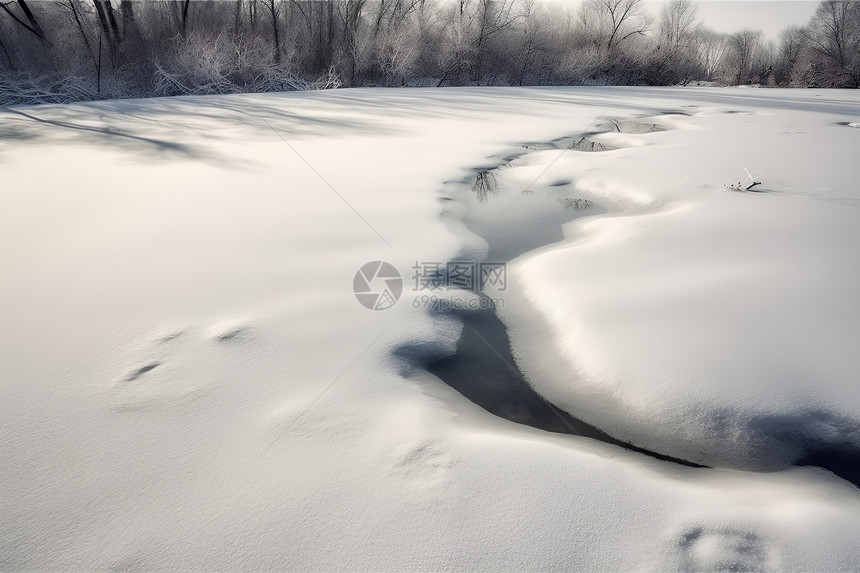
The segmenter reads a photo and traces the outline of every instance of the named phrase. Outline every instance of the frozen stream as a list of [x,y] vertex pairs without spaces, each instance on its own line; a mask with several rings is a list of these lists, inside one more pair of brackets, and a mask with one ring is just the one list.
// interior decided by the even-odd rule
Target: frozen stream
[[[595,427],[575,418],[552,405],[533,390],[519,370],[512,355],[507,330],[497,316],[494,307],[473,311],[464,311],[456,314],[465,325],[455,354],[430,363],[428,370],[474,403],[497,416],[546,431],[585,436],[661,459],[695,467],[703,466],[649,451],[615,439]],[[468,230],[484,239],[488,246],[487,262],[506,263],[523,254],[559,241],[563,239],[562,226],[575,218],[595,215],[606,212],[600,205],[570,196],[571,186],[569,181],[558,181],[544,189],[523,190],[498,181],[510,158],[499,167],[477,170],[476,175],[466,181],[448,183],[454,193],[461,196],[465,206],[463,221]],[[564,146],[558,153],[563,153],[569,140],[560,140]],[[479,290],[478,295],[488,301],[487,295]]]

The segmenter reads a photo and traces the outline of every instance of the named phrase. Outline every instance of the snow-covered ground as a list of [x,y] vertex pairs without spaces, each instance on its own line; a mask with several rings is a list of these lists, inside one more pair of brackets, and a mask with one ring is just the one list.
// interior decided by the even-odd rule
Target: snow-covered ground
[[[860,564],[860,494],[856,486],[819,467],[794,467],[817,456],[860,464],[860,303],[860,166],[860,96],[852,91],[602,88],[361,90],[107,102],[0,110],[0,344],[0,570],[182,569],[409,570],[857,570]],[[544,432],[489,415],[419,366],[453,351],[463,325],[456,315],[428,308],[429,294],[468,305],[467,293],[416,289],[414,269],[486,252],[486,243],[459,223],[473,207],[450,189],[470,187],[476,169],[492,171],[496,185],[532,191],[500,207],[497,224],[536,195],[588,200],[596,207],[564,226],[564,240],[524,253],[507,265],[507,289],[487,293],[498,298],[518,365],[536,390],[553,403],[614,437],[652,451],[713,467],[689,468],[588,438]],[[389,261],[402,275],[403,293],[391,309],[372,311],[354,295],[356,271],[369,261]],[[550,148],[541,144],[582,136],[601,145]],[[750,176],[761,183],[747,192],[726,189]]]

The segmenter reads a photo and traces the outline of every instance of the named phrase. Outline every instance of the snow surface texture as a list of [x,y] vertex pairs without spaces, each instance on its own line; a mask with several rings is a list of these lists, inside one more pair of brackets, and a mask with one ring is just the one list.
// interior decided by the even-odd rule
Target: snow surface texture
[[[856,443],[857,412],[856,322],[856,202],[857,95],[849,92],[591,88],[565,89],[360,90],[112,102],[0,110],[0,254],[4,263],[0,308],[0,570],[184,569],[405,570],[846,570],[860,568],[860,495],[855,487],[818,468],[791,468],[771,473],[685,468],[582,437],[549,434],[493,417],[420,369],[407,371],[391,349],[412,347],[415,362],[453,352],[461,326],[453,317],[414,308],[410,276],[415,261],[446,261],[459,252],[481,253],[481,240],[439,219],[440,211],[458,212],[455,202],[438,203],[444,184],[522,143],[588,136],[590,150],[536,150],[508,174],[594,201],[612,213],[567,226],[565,241],[522,256],[512,263],[504,313],[519,364],[542,394],[605,430],[665,453],[736,467],[781,468],[810,438]],[[351,290],[356,269],[370,260],[389,260],[404,276],[405,294],[392,309],[374,312],[358,304]],[[723,183],[745,167],[762,181],[763,194],[726,191]],[[774,428],[800,432],[789,439]]]
[[[704,464],[764,470],[783,467],[818,452],[838,450],[860,462],[860,322],[858,250],[860,243],[860,169],[847,158],[860,148],[860,139],[852,131],[834,129],[825,114],[802,111],[774,113],[765,101],[740,116],[697,107],[694,116],[667,115],[647,118],[675,131],[638,136],[646,145],[614,151],[611,161],[589,155],[564,156],[553,163],[552,173],[570,179],[581,197],[622,202],[616,216],[575,222],[567,230],[567,242],[519,261],[512,269],[518,285],[509,297],[523,296],[527,302],[505,307],[518,361],[537,390],[560,406],[621,439],[669,455]],[[746,193],[736,193],[737,181],[752,181],[748,169],[763,183]],[[533,162],[535,170],[554,158],[542,157]]]

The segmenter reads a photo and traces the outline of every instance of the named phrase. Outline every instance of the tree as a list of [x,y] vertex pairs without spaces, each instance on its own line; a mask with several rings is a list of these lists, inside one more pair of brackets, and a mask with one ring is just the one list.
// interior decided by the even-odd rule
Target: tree
[[824,0],[819,5],[808,27],[807,36],[811,48],[826,69],[826,84],[834,86],[860,87],[860,2],[856,0]]
[[2,34],[0,34],[0,50],[2,50],[9,65],[10,69],[15,70],[14,63],[6,45],[3,40]]
[[475,47],[475,60],[473,64],[472,81],[479,85],[483,76],[484,62],[488,52],[488,46],[492,36],[506,28],[521,16],[513,12],[513,0],[478,0],[478,7],[477,18],[478,22],[477,31],[477,36],[474,41]]
[[266,0],[263,4],[269,15],[273,33],[273,49],[274,61],[279,64],[281,60],[281,51],[279,29],[279,8],[276,4],[275,0]]
[[797,72],[802,57],[807,47],[807,33],[805,29],[798,26],[791,26],[780,32],[776,63],[774,70],[774,78],[777,85],[784,86],[792,85],[791,84]]
[[590,0],[596,11],[605,22],[606,29],[604,33],[606,37],[605,48],[610,52],[618,47],[626,40],[636,35],[646,35],[650,21],[643,8],[643,0]]
[[525,0],[523,3],[523,27],[522,43],[519,51],[521,60],[518,67],[516,85],[522,86],[525,78],[531,66],[536,46],[536,38],[537,18],[535,15],[535,0]]
[[162,0],[0,0],[0,102],[68,101],[72,99],[281,90],[338,84],[343,77],[348,85],[402,85],[424,83],[466,85],[684,84],[693,79],[787,85],[856,86],[860,79],[860,0],[824,0],[808,28],[787,28],[773,47],[754,29],[722,35],[702,27],[697,17],[697,0],[668,0],[654,21],[645,10],[645,0],[586,0],[573,9],[533,0],[195,0]]
[[696,59],[705,80],[712,81],[716,79],[725,58],[725,54],[728,42],[726,34],[722,34],[705,27],[700,27],[694,34],[693,42],[696,47]]
[[459,0],[450,13],[446,26],[449,31],[447,36],[450,46],[448,56],[449,62],[437,86],[441,86],[452,75],[458,83],[462,80],[462,72],[468,70],[468,80],[474,83],[481,83],[484,72],[484,62],[489,50],[490,43],[501,32],[510,26],[522,16],[513,11],[513,0]]
[[697,7],[692,0],[672,0],[661,9],[659,28],[659,42],[665,46],[667,50],[677,51],[682,47],[688,46],[693,35],[699,24]]
[[188,19],[190,4],[190,0],[184,0],[181,13],[181,34],[183,38],[187,37],[187,29]]
[[746,28],[741,31],[730,35],[728,38],[728,46],[732,60],[732,64],[735,71],[735,76],[734,83],[738,85],[750,82],[752,75],[753,63],[761,44],[762,35],[761,31]]
[[[14,13],[7,5],[11,3],[0,1],[0,8],[16,22],[30,32],[42,40],[46,40],[45,34],[37,19],[27,4],[25,0],[18,0],[17,3],[23,15],[24,20]],[[24,19],[28,20],[25,23]]]
[[96,11],[103,35],[107,42],[110,50],[113,55],[116,51],[116,49],[119,39],[114,37],[112,29],[108,21],[107,14],[104,6],[102,0],[92,0]]
[[58,5],[68,10],[74,19],[77,28],[91,58],[95,59],[95,54],[93,50],[81,18],[81,10],[77,0],[58,0]]
[[658,29],[656,53],[654,68],[651,72],[652,83],[662,84],[669,83],[687,83],[697,71],[698,65],[695,43],[695,34],[700,25],[697,17],[698,9],[692,0],[671,0],[661,11]]

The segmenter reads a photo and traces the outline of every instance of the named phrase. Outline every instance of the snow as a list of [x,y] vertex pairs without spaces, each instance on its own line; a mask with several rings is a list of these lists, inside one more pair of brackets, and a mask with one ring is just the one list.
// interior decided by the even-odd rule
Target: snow
[[[571,412],[631,443],[699,463],[753,469],[774,469],[802,459],[807,452],[830,447],[860,448],[860,362],[854,349],[860,347],[857,252],[860,241],[860,193],[857,168],[847,159],[860,143],[852,132],[834,127],[827,115],[800,111],[773,113],[767,105],[740,115],[705,109],[690,117],[668,116],[677,131],[638,136],[649,145],[612,152],[611,160],[589,154],[563,157],[552,166],[552,174],[571,179],[582,197],[628,199],[618,216],[594,218],[567,228],[568,242],[522,260],[513,267],[523,304],[508,305],[516,355],[536,389]],[[747,178],[745,167],[763,184],[746,193],[729,192],[722,184]],[[536,310],[546,328],[523,325]]]
[[[762,473],[747,470],[784,468],[808,439],[857,441],[857,309],[856,166],[849,161],[859,133],[837,122],[856,122],[860,107],[852,92],[700,89],[472,89],[359,90],[126,101],[0,110],[0,256],[3,260],[0,382],[0,568],[7,570],[177,569],[412,570],[702,569],[732,564],[768,570],[843,570],[860,568],[860,500],[856,487],[819,468],[805,467]],[[667,131],[594,135],[617,149],[595,153],[535,151],[513,161],[503,181],[548,186],[562,181],[610,211],[567,224],[564,241],[522,255],[511,263],[503,313],[518,362],[534,387],[549,399],[608,432],[657,451],[725,468],[686,468],[582,437],[549,434],[490,416],[420,368],[404,368],[402,347],[414,363],[453,352],[461,326],[455,316],[413,307],[412,266],[418,261],[447,261],[459,252],[482,252],[482,241],[438,217],[443,210],[463,214],[455,201],[439,203],[445,184],[504,157],[523,142],[542,142],[613,127],[612,120],[660,123]],[[351,289],[357,268],[374,259],[392,262],[404,278],[404,295],[392,309],[371,312],[357,302]],[[728,192],[722,183],[746,167],[762,182],[762,193]]]

